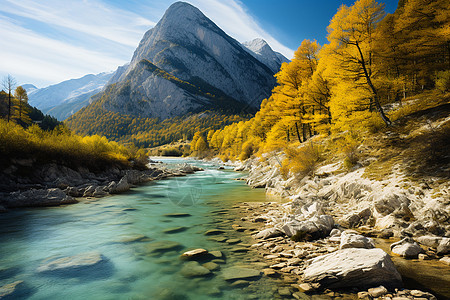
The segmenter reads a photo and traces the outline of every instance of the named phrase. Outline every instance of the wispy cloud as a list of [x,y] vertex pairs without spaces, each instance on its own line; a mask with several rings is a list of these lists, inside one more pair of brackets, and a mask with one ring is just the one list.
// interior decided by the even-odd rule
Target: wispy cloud
[[0,18],[0,40],[9,42],[3,44],[1,51],[0,70],[8,72],[17,76],[35,77],[41,82],[55,82],[75,77],[79,77],[91,72],[95,73],[112,69],[124,62],[116,58],[106,56],[102,53],[97,52],[83,48],[42,36],[15,24],[10,20]]
[[[128,61],[144,33],[155,25],[169,5],[175,1],[159,0],[112,2],[105,0],[20,0],[0,0],[0,38],[3,42],[0,48],[0,77],[9,73],[16,77],[19,83],[31,82],[42,86],[89,74],[112,70]],[[294,51],[283,45],[274,37],[267,33],[249,13],[239,0],[187,0],[197,7],[227,33],[241,42],[260,37],[265,39],[274,49],[291,58]]]
[[41,1],[23,0],[19,1],[11,0],[5,0],[5,5],[0,6],[0,11],[31,19],[55,26],[59,27],[63,27],[89,35],[95,36],[132,47],[136,47],[136,40],[140,39],[142,35],[142,31],[154,26],[155,23],[141,16],[113,6],[109,6],[99,1],[91,0],[80,1],[68,0],[49,0]]

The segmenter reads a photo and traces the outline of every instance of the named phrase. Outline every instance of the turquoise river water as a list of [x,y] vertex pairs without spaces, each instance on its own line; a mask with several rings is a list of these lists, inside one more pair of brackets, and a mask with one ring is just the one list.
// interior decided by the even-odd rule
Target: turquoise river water
[[[261,287],[255,287],[253,291],[231,286],[220,277],[221,271],[215,271],[213,276],[197,278],[186,278],[179,273],[185,262],[178,257],[187,249],[200,248],[211,250],[221,250],[227,255],[227,248],[204,234],[206,230],[218,227],[222,221],[231,222],[223,208],[244,201],[265,201],[264,190],[252,190],[241,181],[233,180],[243,175],[229,170],[218,170],[216,165],[194,162],[206,170],[184,177],[178,177],[154,182],[138,187],[127,193],[98,199],[94,199],[63,207],[24,209],[0,215],[0,286],[23,279],[22,292],[17,294],[14,299],[171,299],[270,299],[264,289],[271,290],[271,283],[260,280]],[[70,256],[92,251],[99,251],[106,262],[90,268],[88,272],[38,273],[37,269],[46,259]],[[257,264],[253,253],[241,253],[228,257],[222,266]],[[146,253],[145,248],[148,243],[174,241],[182,245],[177,248],[167,252]],[[164,216],[167,214],[190,214],[183,217]],[[148,237],[133,242],[133,238],[141,235]],[[171,159],[172,164],[186,161]]]

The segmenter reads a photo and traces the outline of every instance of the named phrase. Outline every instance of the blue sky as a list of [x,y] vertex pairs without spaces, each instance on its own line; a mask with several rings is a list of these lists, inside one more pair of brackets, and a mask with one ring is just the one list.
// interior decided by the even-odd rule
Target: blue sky
[[[131,0],[127,1],[115,0],[0,0],[0,39],[2,43],[0,50],[0,77],[10,74],[16,78],[18,84],[31,83],[41,87],[89,74],[115,70],[119,66],[128,62],[144,33],[155,25],[173,0]],[[326,42],[326,26],[341,4],[352,5],[354,1],[314,0],[187,0],[197,7],[227,33],[241,42],[260,37],[264,39],[277,51],[290,58],[303,39],[316,39],[322,44]],[[397,0],[384,1],[388,13],[394,12],[398,2]]]

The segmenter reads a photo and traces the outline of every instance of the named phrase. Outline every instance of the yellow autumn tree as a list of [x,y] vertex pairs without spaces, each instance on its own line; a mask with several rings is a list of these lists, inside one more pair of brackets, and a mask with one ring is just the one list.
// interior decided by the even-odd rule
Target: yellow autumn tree
[[[374,62],[374,51],[373,47],[375,30],[378,24],[385,14],[383,6],[374,0],[358,0],[350,7],[342,5],[336,14],[332,19],[328,28],[328,39],[330,43],[326,48],[326,62],[330,65],[333,70],[330,77],[340,81],[339,91],[335,93],[341,96],[332,98],[332,101],[338,101],[343,102],[342,105],[334,105],[335,109],[338,107],[347,110],[348,116],[352,115],[356,102],[361,102],[358,109],[376,110],[384,123],[389,126],[391,122],[384,112],[380,100],[378,90],[374,83],[374,78],[376,74],[376,70]],[[346,90],[356,90],[351,100],[347,97],[343,97],[341,92]],[[350,106],[345,105],[345,101],[352,102]]]

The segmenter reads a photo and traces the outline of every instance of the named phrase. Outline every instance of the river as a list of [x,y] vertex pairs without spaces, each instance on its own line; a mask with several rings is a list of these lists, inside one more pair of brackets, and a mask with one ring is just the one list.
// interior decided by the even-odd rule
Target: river
[[[242,181],[235,180],[243,174],[227,169],[219,170],[217,165],[198,161],[179,159],[163,159],[170,165],[188,162],[206,170],[184,177],[176,177],[153,182],[137,187],[126,193],[97,199],[88,199],[77,204],[60,207],[22,209],[0,214],[0,286],[18,281],[24,281],[12,299],[74,299],[136,299],[174,300],[181,299],[272,299],[280,297],[276,289],[282,285],[289,286],[288,282],[262,277],[258,280],[233,285],[223,279],[223,271],[230,267],[241,267],[261,270],[267,266],[250,246],[252,242],[248,230],[258,230],[257,223],[244,233],[232,229],[233,222],[243,214],[236,205],[242,202],[266,202],[265,189],[251,189]],[[428,288],[442,299],[450,294],[447,284],[450,276],[448,267],[438,263],[393,258],[404,277],[406,288]],[[207,276],[187,277],[183,269],[187,263],[179,257],[184,251],[201,248],[211,251],[220,250],[225,257],[214,261],[220,268]],[[51,260],[93,252],[101,254],[102,262],[80,271],[54,272],[38,272],[39,268]],[[223,231],[216,235],[205,235],[208,230]],[[388,251],[387,242],[378,242],[380,247]],[[180,244],[162,249],[174,242]],[[157,245],[158,251],[148,251]]]
[[[23,279],[22,292],[15,295],[17,299],[207,299],[215,298],[220,299],[270,299],[267,292],[274,287],[264,279],[252,287],[232,287],[221,278],[221,270],[213,271],[214,275],[196,278],[185,277],[180,272],[185,262],[178,257],[183,251],[196,248],[222,251],[226,258],[222,268],[239,264],[256,268],[262,268],[252,252],[231,254],[232,249],[239,246],[213,240],[214,236],[204,235],[208,229],[224,228],[224,224],[231,223],[233,217],[228,215],[226,208],[243,201],[265,201],[264,190],[249,189],[242,181],[233,180],[242,175],[231,170],[218,170],[216,165],[190,161],[206,170],[184,177],[177,177],[149,183],[124,194],[89,200],[63,207],[22,209],[0,215],[0,286]],[[89,268],[88,272],[38,273],[37,269],[49,259],[71,256],[92,251],[100,252],[105,262]],[[145,245],[166,242],[172,240],[182,245],[172,250],[147,253]],[[242,237],[241,244],[246,240],[242,233],[230,232],[237,241]],[[186,162],[186,160],[168,159],[170,163]]]

